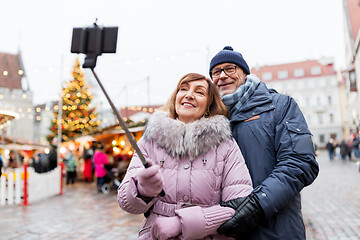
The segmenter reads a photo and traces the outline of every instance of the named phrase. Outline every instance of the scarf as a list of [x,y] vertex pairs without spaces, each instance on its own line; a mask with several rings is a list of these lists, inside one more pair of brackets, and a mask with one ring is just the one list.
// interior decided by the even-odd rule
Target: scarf
[[249,76],[248,74],[245,84],[239,86],[239,87],[234,93],[225,95],[221,98],[223,102],[228,109],[231,113],[232,114],[236,113],[245,103],[250,97],[260,83],[260,79],[255,75],[254,74],[250,74]]

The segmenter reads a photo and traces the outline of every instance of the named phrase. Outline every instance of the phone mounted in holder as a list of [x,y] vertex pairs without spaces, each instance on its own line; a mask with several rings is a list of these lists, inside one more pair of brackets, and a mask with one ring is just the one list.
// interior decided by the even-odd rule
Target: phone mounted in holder
[[71,53],[81,53],[86,54],[85,61],[82,68],[89,68],[94,69],[96,66],[97,57],[104,53],[116,53],[117,38],[118,32],[118,27],[101,27],[97,25],[97,19],[94,24],[90,27],[78,28],[73,28],[72,40],[71,47]]

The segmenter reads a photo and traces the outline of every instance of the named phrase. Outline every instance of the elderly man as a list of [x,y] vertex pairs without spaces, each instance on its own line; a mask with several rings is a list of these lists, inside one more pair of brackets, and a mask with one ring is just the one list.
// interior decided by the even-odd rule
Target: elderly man
[[302,113],[293,98],[278,93],[274,90],[266,87],[265,83],[260,81],[258,77],[250,73],[249,67],[243,57],[239,52],[234,51],[232,47],[227,46],[213,57],[210,64],[210,76],[218,88],[224,102],[228,109],[233,135],[239,145],[248,167],[254,186],[254,190],[248,197],[235,199],[221,204],[233,208],[237,211],[232,218],[219,227],[218,232],[237,239],[306,239],[305,228],[302,217],[300,191],[314,181],[318,174],[319,169],[316,161],[311,134]]

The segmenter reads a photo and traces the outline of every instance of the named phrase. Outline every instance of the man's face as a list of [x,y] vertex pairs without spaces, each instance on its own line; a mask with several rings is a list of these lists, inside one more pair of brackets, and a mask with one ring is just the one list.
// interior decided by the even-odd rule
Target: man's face
[[[237,90],[240,85],[244,84],[246,79],[246,75],[241,68],[232,63],[221,63],[223,64],[216,65],[212,70],[212,79],[214,83],[217,87],[221,96],[234,93]],[[216,76],[213,75],[217,75],[220,70],[220,75]]]

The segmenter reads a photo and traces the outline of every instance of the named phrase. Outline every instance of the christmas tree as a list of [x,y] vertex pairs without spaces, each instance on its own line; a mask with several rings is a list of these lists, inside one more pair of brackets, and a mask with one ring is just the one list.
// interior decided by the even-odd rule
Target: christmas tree
[[[95,108],[90,108],[89,105],[93,97],[91,94],[84,78],[84,74],[81,69],[79,61],[77,58],[72,73],[73,79],[67,82],[66,85],[62,90],[62,137],[65,142],[73,138],[81,135],[85,135],[97,129],[101,123],[100,120],[96,120],[97,115],[95,112]],[[57,134],[58,130],[58,117],[59,111],[58,109],[54,111],[54,118],[51,123],[50,128],[51,132],[47,138],[50,144]]]

